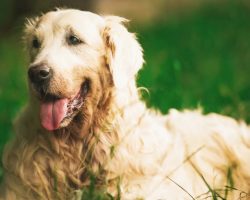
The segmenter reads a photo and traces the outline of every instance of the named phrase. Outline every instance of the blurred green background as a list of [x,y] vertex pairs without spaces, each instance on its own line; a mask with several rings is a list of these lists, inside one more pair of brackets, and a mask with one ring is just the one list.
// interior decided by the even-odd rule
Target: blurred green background
[[[149,94],[145,92],[143,96],[149,106],[160,109],[163,113],[167,113],[169,108],[181,109],[202,107],[205,112],[217,112],[250,122],[250,18],[250,3],[246,1],[223,0],[219,1],[173,0],[111,0],[47,1],[40,0],[36,2],[29,0],[20,1],[14,0],[2,0],[0,11],[0,139],[0,153],[2,153],[3,147],[12,134],[12,120],[27,100],[26,68],[28,64],[26,55],[21,41],[22,27],[26,17],[32,16],[59,6],[74,7],[97,12],[103,14],[112,14],[124,16],[132,20],[129,27],[132,32],[137,32],[138,38],[144,49],[146,63],[143,70],[138,74],[138,85],[149,89]],[[0,166],[0,177],[2,172]]]

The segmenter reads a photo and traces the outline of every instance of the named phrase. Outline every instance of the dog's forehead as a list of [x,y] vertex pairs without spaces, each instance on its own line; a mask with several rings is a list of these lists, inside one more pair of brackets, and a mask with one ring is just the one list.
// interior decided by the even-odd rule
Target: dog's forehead
[[104,19],[100,16],[96,14],[90,12],[71,9],[66,9],[68,10],[61,10],[49,12],[40,17],[40,18],[36,26],[38,29],[44,27],[48,28],[48,26],[49,26],[60,29],[61,28],[72,27],[79,30],[99,29],[103,27],[104,25]]
[[[96,14],[90,12],[71,9],[67,9],[65,10],[61,10],[49,12],[41,16],[37,22],[35,26],[35,32],[38,37],[50,39],[59,34],[65,37],[64,33],[70,31],[77,35],[81,36],[84,41],[90,44],[98,46],[101,42],[101,31],[105,27],[105,22],[104,18]],[[44,37],[47,35],[49,37]]]
[[103,18],[96,14],[84,11],[74,10],[67,10],[67,11],[60,13],[62,14],[58,16],[58,23],[63,25],[64,24],[69,24],[78,25],[80,24],[82,26],[103,26],[104,22]]

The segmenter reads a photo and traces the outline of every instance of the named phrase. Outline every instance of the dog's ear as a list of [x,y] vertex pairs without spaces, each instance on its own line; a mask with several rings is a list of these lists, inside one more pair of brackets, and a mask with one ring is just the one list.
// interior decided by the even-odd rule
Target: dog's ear
[[121,88],[126,87],[130,81],[134,81],[137,73],[143,64],[143,56],[142,49],[140,45],[136,40],[136,36],[128,31],[123,24],[123,23],[128,21],[126,19],[114,16],[105,17],[105,27],[103,32],[103,36],[106,47],[106,59],[112,75],[114,83],[117,88]]

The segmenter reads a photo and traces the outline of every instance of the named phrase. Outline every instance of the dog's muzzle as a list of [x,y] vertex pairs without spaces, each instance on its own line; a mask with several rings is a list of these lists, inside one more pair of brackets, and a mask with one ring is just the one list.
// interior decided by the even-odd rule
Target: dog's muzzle
[[82,107],[84,103],[85,98],[87,94],[90,89],[90,80],[86,78],[83,81],[83,82],[76,93],[70,96],[64,96],[59,92],[51,93],[50,88],[49,88],[53,78],[53,73],[52,69],[45,64],[39,64],[35,65],[31,65],[28,71],[28,76],[33,89],[35,90],[40,103],[40,116],[41,124],[46,130],[51,131],[65,127],[69,124],[74,117],[78,114]]

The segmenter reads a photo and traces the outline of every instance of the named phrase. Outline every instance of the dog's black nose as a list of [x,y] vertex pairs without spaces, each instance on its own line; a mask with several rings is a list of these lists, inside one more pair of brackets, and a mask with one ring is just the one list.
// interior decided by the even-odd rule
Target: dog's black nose
[[36,83],[34,84],[48,82],[50,79],[52,73],[50,68],[45,65],[34,65],[29,67],[31,68],[28,70],[28,74],[29,78],[31,81],[31,82]]

